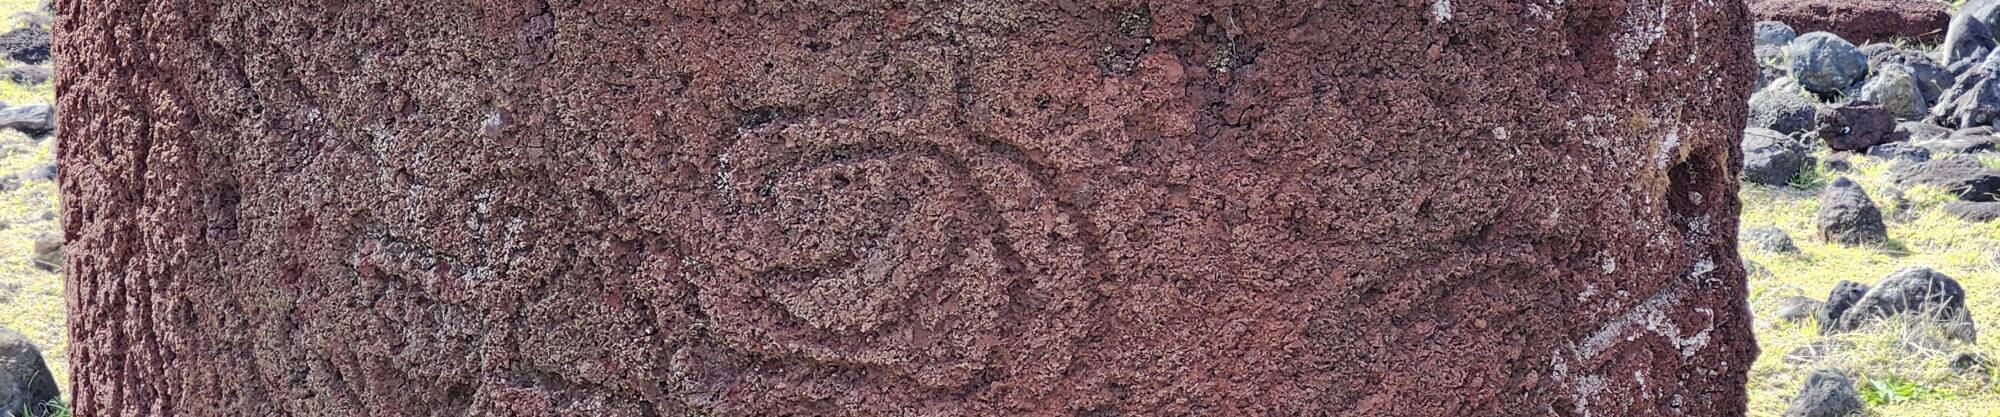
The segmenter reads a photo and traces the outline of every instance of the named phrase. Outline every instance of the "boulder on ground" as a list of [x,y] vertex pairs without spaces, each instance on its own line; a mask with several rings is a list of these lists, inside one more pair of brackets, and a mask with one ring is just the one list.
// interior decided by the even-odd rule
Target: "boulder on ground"
[[53,74],[49,67],[40,65],[16,65],[0,70],[0,78],[4,78],[20,85],[37,85],[46,83],[53,78]]
[[29,416],[53,416],[55,401],[60,400],[60,390],[49,369],[39,348],[21,334],[11,329],[0,328],[0,415]]
[[2000,220],[2000,202],[1989,201],[1983,202],[1961,201],[1951,201],[1946,203],[1941,207],[1945,213],[1965,221],[1973,223],[1982,223]]
[[1976,156],[1963,154],[1942,157],[1921,163],[1893,166],[1890,170],[1890,179],[1899,186],[1926,185],[1938,187],[1965,201],[1994,201],[2000,198],[2000,170],[1987,167]]
[[1778,304],[1775,314],[1781,321],[1788,323],[1794,323],[1814,317],[1821,306],[1820,302],[1809,297],[1795,295],[1784,298]]
[[1886,63],[1880,67],[1876,67],[1874,75],[1863,84],[1855,99],[1879,104],[1894,117],[1901,120],[1918,119],[1928,114],[1929,105],[1913,73],[1913,69],[1907,65],[1894,63]]
[[1905,142],[1893,142],[1877,145],[1869,148],[1866,153],[1870,157],[1890,161],[1923,162],[1931,160],[1931,151]]
[[1850,281],[1843,280],[1837,282],[1830,292],[1828,297],[1820,306],[1815,314],[1815,318],[1820,327],[1820,333],[1823,335],[1835,333],[1838,328],[1837,324],[1840,318],[1865,295],[1869,289],[1867,285]]
[[1744,137],[1741,145],[1744,158],[1743,176],[1751,182],[1774,186],[1784,186],[1798,173],[1801,168],[1809,165],[1812,159],[1807,148],[1796,140],[1774,131],[1760,128],[1752,128],[1744,130]]
[[1791,27],[1783,22],[1775,21],[1759,21],[1754,24],[1754,38],[1756,46],[1784,46],[1797,37],[1796,31]]
[[1956,83],[1944,91],[1931,109],[1928,121],[1949,128],[1965,128],[1991,126],[2000,114],[2000,54],[1988,54],[1985,59],[1959,77]]
[[1788,68],[1791,78],[1797,81],[1802,88],[1819,96],[1822,101],[1829,101],[1845,94],[1846,90],[1863,80],[1869,72],[1866,56],[1853,44],[1833,34],[1825,32],[1813,32],[1797,37],[1786,49]]
[[1927,267],[1908,267],[1893,273],[1868,290],[1862,298],[1844,312],[1834,326],[1834,332],[1851,331],[1869,323],[1902,315],[1906,315],[1940,327],[1948,338],[1965,342],[1976,342],[1976,327],[1964,305],[1965,291],[1955,279]]
[[1847,377],[1834,370],[1822,369],[1813,372],[1807,376],[1800,391],[1792,400],[1782,416],[1787,417],[1854,417],[1860,414],[1864,406],[1855,387]]
[[1749,102],[1748,127],[1767,129],[1786,134],[1799,134],[1812,129],[1820,108],[1818,103],[1788,78],[1774,81],[1753,95]]
[[0,129],[11,129],[32,135],[37,135],[51,131],[54,127],[54,112],[49,104],[32,104],[28,105],[0,108]]
[[2000,148],[2000,138],[1993,135],[1961,135],[1955,134],[1947,138],[1909,142],[1913,145],[1930,151],[1934,156],[1952,154],[1968,154],[1993,151]]
[[1947,26],[1952,16],[1946,4],[1933,0],[1749,0],[1749,6],[1756,19],[1783,21],[1799,31],[1828,31],[1856,42],[1884,41],[1907,39],[1928,44],[1938,42],[1945,37]]
[[1870,68],[1877,72],[1889,65],[1902,65],[1907,69],[1925,102],[1924,112],[1940,98],[1943,92],[1955,83],[1955,76],[1924,52],[1902,48],[1891,44],[1871,44],[1872,50],[1864,47],[1864,54],[1868,55]]
[[1854,100],[1817,111],[1815,118],[1814,128],[1806,133],[1806,139],[1816,140],[1831,149],[1841,151],[1861,151],[1878,144],[1900,141],[1906,139],[1897,134],[1895,117],[1884,107],[1864,100]]
[[1790,236],[1783,230],[1774,226],[1766,226],[1746,229],[1740,232],[1739,240],[1746,243],[1751,247],[1765,251],[1777,253],[1795,253],[1799,251]]
[[30,27],[22,27],[0,35],[0,56],[17,63],[32,64],[41,64],[49,61],[51,49],[51,40],[50,33],[46,28]]
[[45,271],[60,273],[63,264],[62,235],[55,233],[38,236],[33,244],[32,262],[34,266]]
[[1820,196],[1820,204],[1815,217],[1820,238],[1827,242],[1849,245],[1864,245],[1887,243],[1887,231],[1880,211],[1859,184],[1845,177],[1840,177],[1825,187]]
[[1962,374],[1985,374],[1992,367],[1993,363],[1989,358],[1982,354],[1974,352],[1959,352],[1952,355],[1947,361],[1949,369]]
[[1954,17],[1949,25],[1946,37],[1939,47],[1943,65],[1948,69],[1956,68],[1968,68],[1984,59],[1987,54],[1995,48],[1996,41],[1989,25],[1971,14],[1962,13]]
[[1920,141],[1946,138],[1954,132],[1950,129],[1923,121],[1906,121],[1898,123],[1895,132],[1900,136],[1907,138],[1911,141]]

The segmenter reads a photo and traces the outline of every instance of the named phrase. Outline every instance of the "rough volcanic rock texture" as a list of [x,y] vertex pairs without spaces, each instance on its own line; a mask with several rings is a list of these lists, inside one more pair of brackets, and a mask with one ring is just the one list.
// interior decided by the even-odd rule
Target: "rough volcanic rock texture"
[[1856,43],[1905,39],[1926,43],[1936,43],[1943,39],[1952,16],[1945,2],[1934,0],[1748,0],[1749,6],[1755,19],[1785,22],[1800,33],[1819,31],[1831,32]]
[[771,2],[113,1],[59,1],[59,89],[77,411],[90,416],[951,415],[1718,416],[1742,413],[1744,374],[1754,355],[1735,240],[1737,149],[1754,74],[1742,5],[1688,0],[1353,2]]

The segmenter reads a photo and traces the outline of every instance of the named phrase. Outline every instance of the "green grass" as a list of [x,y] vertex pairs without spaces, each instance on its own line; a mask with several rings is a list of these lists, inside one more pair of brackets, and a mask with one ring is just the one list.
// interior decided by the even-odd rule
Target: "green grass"
[[[1899,211],[1888,197],[1887,164],[1867,158],[1853,158],[1853,172],[1837,173],[1820,168],[1807,169],[1793,181],[1811,189],[1775,188],[1745,183],[1743,197],[1743,227],[1776,226],[1790,233],[1801,252],[1792,255],[1765,252],[1746,246],[1742,256],[1762,265],[1771,272],[1749,277],[1751,306],[1758,316],[1755,327],[1762,354],[1752,367],[1749,386],[1751,416],[1780,416],[1807,373],[1820,368],[1840,369],[1858,377],[1856,382],[1876,416],[2000,416],[2000,374],[1966,375],[1953,372],[1947,367],[1952,352],[1968,351],[2000,358],[2000,334],[1986,334],[1971,346],[1942,344],[1938,336],[1892,323],[1833,337],[1819,337],[1816,323],[1781,323],[1774,314],[1780,300],[1796,294],[1823,300],[1836,281],[1849,280],[1872,285],[1898,268],[1927,265],[1955,278],[1967,289],[1967,306],[1982,330],[2000,322],[2000,221],[1974,225],[1943,213],[1937,208],[1954,197],[1936,188],[1919,187],[1903,192],[1909,209]],[[1842,175],[1861,183],[1889,219],[1890,244],[1877,247],[1851,247],[1825,242],[1816,236],[1814,225],[1818,188]],[[1818,342],[1849,346],[1810,364],[1785,363],[1786,353]]]
[[[58,212],[59,189],[53,181],[22,181],[20,188],[0,193],[0,236],[0,325],[18,331],[42,348],[46,361],[59,385],[67,387],[69,376],[64,286],[60,275],[36,269],[32,261],[34,237],[46,235],[61,235],[60,226],[51,213]],[[28,169],[54,161],[52,141],[38,142],[16,131],[0,132],[0,176],[15,176]],[[53,102],[52,82],[32,87],[24,87],[0,80],[0,102],[10,106]],[[40,0],[0,0],[0,33],[20,27],[13,15],[39,7]],[[0,61],[0,67],[12,65]],[[57,415],[68,416],[65,411]]]
[[60,401],[51,401],[47,405],[53,409],[51,413],[37,416],[30,413],[31,415],[25,417],[72,417],[72,410],[65,404]]

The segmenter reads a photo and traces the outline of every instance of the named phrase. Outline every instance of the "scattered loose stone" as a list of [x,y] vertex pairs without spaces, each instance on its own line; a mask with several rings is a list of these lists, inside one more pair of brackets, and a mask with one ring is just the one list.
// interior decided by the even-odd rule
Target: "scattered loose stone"
[[1946,128],[1922,121],[1906,121],[1898,124],[1896,128],[1896,132],[1912,141],[1919,141],[1941,139],[1948,137],[1954,132],[1950,129]]
[[32,260],[36,267],[45,271],[61,273],[63,262],[62,237],[58,234],[48,234],[37,237],[33,247],[34,252]]
[[1946,69],[1962,66],[1968,68],[1984,58],[1996,45],[1990,26],[1969,13],[1962,13],[1953,17],[1949,24],[1944,42],[1940,47]]
[[1828,242],[1846,245],[1863,245],[1887,243],[1886,227],[1879,210],[1860,185],[1845,177],[1835,180],[1822,191],[1816,218],[1820,238]]
[[1767,268],[1756,262],[1744,257],[1741,261],[1746,277],[1751,279],[1769,277],[1774,275]]
[[1808,375],[1799,394],[1795,396],[1783,416],[1788,417],[1848,417],[1862,412],[1863,404],[1856,389],[1848,378],[1833,370],[1821,369]]
[[1966,201],[1995,201],[2000,198],[2000,170],[1985,167],[1976,156],[1969,155],[1953,155],[1921,163],[1901,165],[1890,167],[1890,180],[1899,186],[1918,185],[1929,185],[1938,187],[1955,195],[1958,199]]
[[1878,144],[1897,141],[1904,138],[1896,136],[1895,129],[1896,124],[1894,116],[1882,106],[1863,100],[1853,100],[1816,113],[1814,130],[1807,133],[1807,137],[1823,142],[1829,149],[1847,151],[1859,151]]
[[0,54],[15,62],[30,64],[40,64],[48,61],[50,56],[51,39],[49,31],[45,28],[29,27],[24,27],[0,35]]
[[1867,285],[1849,281],[1843,280],[1836,283],[1825,302],[1821,304],[1820,308],[1816,313],[1815,318],[1820,326],[1820,333],[1824,335],[1833,333],[1838,329],[1835,325],[1842,316],[1867,293],[1869,289]]
[[53,163],[45,163],[30,168],[22,173],[23,180],[53,181],[57,179],[57,165]]
[[1835,339],[1816,341],[1807,345],[1795,348],[1785,354],[1782,358],[1784,363],[1798,365],[1815,363],[1828,356],[1853,347],[1851,342]]
[[1867,58],[1854,44],[1833,34],[1825,32],[1812,32],[1798,37],[1789,44],[1787,52],[1790,75],[1806,90],[1819,95],[1823,99],[1829,99],[1841,95],[1843,91],[1860,81],[1868,74]]
[[1749,126],[1766,129],[1786,134],[1802,133],[1812,128],[1818,111],[1818,105],[1814,99],[1810,98],[1789,78],[1783,78],[1775,81],[1753,95],[1749,102]]
[[1754,29],[1755,33],[1755,46],[1784,46],[1790,43],[1797,35],[1794,29],[1785,23],[1777,21],[1760,21],[1755,23]]
[[38,135],[54,130],[54,114],[50,105],[44,104],[32,104],[20,106],[0,108],[0,129],[12,129],[32,135]]
[[1980,374],[1986,373],[1992,366],[1992,361],[1984,355],[1978,353],[1968,352],[1960,352],[1953,355],[1948,361],[1948,367],[1955,372],[1961,373]]
[[1873,52],[1863,52],[1869,56],[1869,67],[1878,69],[1893,65],[1900,65],[1908,69],[1924,101],[1924,111],[1928,112],[1929,106],[1934,105],[1941,96],[1944,90],[1950,88],[1955,82],[1955,76],[1936,61],[1928,54],[1921,51],[1906,49],[1887,44],[1874,44],[1878,50]]
[[2000,62],[1996,62],[2000,54],[1989,54],[1977,66],[1965,71],[1954,85],[1945,90],[1931,110],[1928,121],[1950,128],[1963,128],[1991,126],[2000,112]]
[[1777,253],[1797,253],[1799,250],[1786,232],[1774,226],[1766,226],[1747,229],[1742,230],[1740,241],[1748,242],[1751,246],[1760,250]]
[[1946,213],[1965,221],[1975,223],[1981,223],[2000,220],[2000,202],[1986,202],[1952,201],[1944,204],[1941,209]]
[[1821,306],[1820,302],[1809,297],[1795,295],[1781,299],[1775,313],[1780,320],[1787,323],[1796,323],[1813,317]]
[[1849,172],[1853,170],[1853,164],[1851,160],[1854,156],[1853,152],[1836,151],[1828,154],[1827,157],[1820,161],[1820,166],[1829,171],[1836,172]]
[[1834,332],[1850,331],[1868,323],[1905,314],[1910,314],[1941,326],[1948,338],[1965,342],[1976,342],[1976,329],[1964,305],[1965,291],[1957,281],[1946,275],[1926,267],[1908,267],[1893,273],[1873,287],[1858,301],[1844,312],[1834,326]]
[[1889,63],[1876,68],[1875,74],[1860,89],[1856,99],[1879,104],[1893,116],[1899,119],[1917,119],[1927,114],[1929,105],[1910,65]]
[[1812,160],[1805,146],[1793,139],[1775,131],[1759,128],[1745,129],[1741,144],[1744,157],[1744,177],[1751,182],[1773,186],[1784,186],[1805,166]]
[[1926,162],[1932,158],[1929,150],[1902,142],[1893,142],[1877,145],[1869,148],[1866,154],[1870,157],[1890,161]]
[[33,416],[53,415],[49,403],[60,399],[60,391],[39,349],[23,335],[11,329],[0,328],[0,415]]
[[0,70],[0,76],[20,85],[37,85],[46,83],[53,78],[53,73],[47,66],[23,65],[16,66],[8,67],[4,70]]

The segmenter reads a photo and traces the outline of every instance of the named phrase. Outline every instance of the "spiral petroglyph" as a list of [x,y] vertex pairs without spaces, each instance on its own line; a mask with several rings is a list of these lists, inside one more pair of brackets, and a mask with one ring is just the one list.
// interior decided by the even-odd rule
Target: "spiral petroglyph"
[[1084,275],[1082,235],[1070,219],[1059,212],[1029,169],[967,139],[927,130],[912,123],[869,126],[847,121],[809,121],[747,130],[728,151],[729,170],[715,176],[729,227],[717,240],[715,255],[704,260],[714,272],[694,281],[702,291],[701,304],[724,339],[742,348],[822,362],[889,367],[906,373],[928,387],[962,386],[1000,355],[1001,342],[1027,334],[1038,340],[1063,340],[1065,319],[1074,316]]

